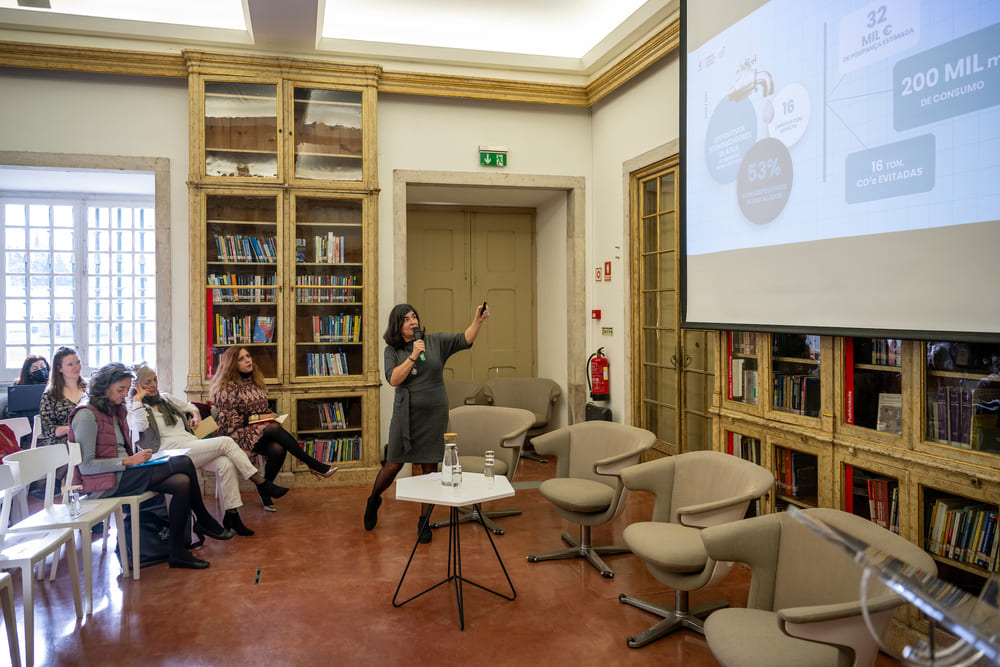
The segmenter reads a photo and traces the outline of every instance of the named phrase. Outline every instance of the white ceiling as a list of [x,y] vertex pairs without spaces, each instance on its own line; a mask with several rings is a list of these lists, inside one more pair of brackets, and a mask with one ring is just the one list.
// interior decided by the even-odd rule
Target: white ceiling
[[[428,64],[456,68],[479,67],[589,74],[624,54],[632,46],[666,22],[677,10],[677,0],[425,0],[0,0],[0,40],[80,45],[91,43],[133,49],[142,42],[150,43],[149,50],[222,47],[233,50],[362,61],[376,64],[407,63],[405,68],[426,69]],[[166,10],[194,12],[188,19],[168,14]],[[28,4],[47,4],[50,8],[29,8]]]

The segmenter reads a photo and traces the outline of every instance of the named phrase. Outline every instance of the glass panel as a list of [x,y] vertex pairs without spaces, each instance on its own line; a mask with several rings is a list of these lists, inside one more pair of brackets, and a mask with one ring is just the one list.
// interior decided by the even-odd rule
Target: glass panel
[[669,322],[671,323],[675,322],[676,293],[672,291],[663,291],[658,293],[658,304],[660,311],[660,321],[665,323]]
[[942,341],[926,342],[926,385],[925,434],[927,440],[953,447],[1000,455],[1000,425],[997,418],[1000,413],[1000,345],[989,343],[965,343]]
[[206,175],[212,177],[255,177],[276,178],[278,174],[277,152],[278,148],[278,111],[277,84],[260,84],[217,82],[205,82],[205,113],[204,142],[206,153]]
[[709,356],[706,341],[709,337],[705,331],[699,330],[682,330],[683,349],[686,355],[690,357],[690,361],[686,363],[686,370],[691,371],[698,371],[705,372],[709,370],[713,358]]
[[674,209],[675,191],[675,176],[674,172],[669,172],[660,179],[660,211],[670,211]]
[[655,434],[659,434],[659,413],[658,408],[655,404],[646,402],[643,406],[643,427]]
[[74,207],[66,205],[54,205],[52,208],[52,217],[53,227],[62,228],[56,236],[56,242],[55,249],[64,249],[73,248],[72,244],[73,234],[71,229],[75,224]]
[[657,437],[669,446],[675,447],[680,451],[681,449],[677,440],[677,413],[675,408],[661,405],[658,411],[659,429],[655,432]]
[[711,380],[712,376],[706,374],[694,372],[687,372],[684,374],[685,386],[685,399],[687,408],[692,411],[702,413],[706,412],[710,402]]
[[360,181],[363,174],[363,143],[362,92],[301,88],[294,88],[295,177],[302,179]]
[[691,412],[686,412],[685,417],[685,434],[683,451],[699,451],[711,449],[711,419]]
[[658,184],[658,179],[653,178],[642,183],[642,216],[646,217],[654,215],[658,212],[658,194],[657,190]]
[[658,267],[660,256],[654,253],[652,254],[647,254],[642,257],[642,265],[643,269],[641,289],[650,290],[659,288],[658,279]]
[[661,332],[654,328],[648,328],[643,331],[644,340],[642,361],[646,363],[658,364],[662,363],[662,359],[660,349],[660,338]]
[[5,229],[5,242],[7,250],[26,250],[26,230],[22,228],[8,228]]
[[678,372],[670,368],[662,368],[659,372],[659,382],[657,400],[662,403],[668,404],[675,407],[677,403],[677,384]]
[[27,296],[26,286],[27,282],[26,276],[22,275],[18,276],[14,276],[8,275],[6,278],[6,295],[9,297],[23,297]]
[[660,255],[659,267],[660,271],[659,278],[659,287],[663,289],[677,289],[675,265],[676,259],[676,253],[665,253]]
[[[8,233],[10,227],[22,227],[26,226],[26,213],[25,206],[21,204],[6,204],[4,208],[4,223]],[[23,362],[23,357],[21,361]]]
[[660,356],[663,364],[668,365],[671,359],[676,355],[677,347],[677,333],[673,330],[668,330],[660,329]]
[[660,248],[664,250],[671,250],[675,247],[676,215],[672,212],[658,215],[659,230]]

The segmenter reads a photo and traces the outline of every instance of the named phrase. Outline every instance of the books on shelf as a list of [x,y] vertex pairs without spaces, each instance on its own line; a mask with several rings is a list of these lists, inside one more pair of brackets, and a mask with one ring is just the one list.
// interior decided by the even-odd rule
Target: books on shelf
[[314,376],[349,375],[350,371],[346,354],[341,351],[334,353],[306,353],[307,375]]
[[238,234],[232,235],[225,235],[215,234],[214,238],[216,242],[218,261],[240,263],[277,263],[277,237],[256,237]]
[[208,274],[208,286],[232,286],[212,290],[214,303],[277,303],[277,295],[276,274],[263,275],[230,273],[228,274]]
[[902,395],[893,393],[880,393],[878,400],[876,430],[880,432],[885,432],[898,435],[902,434]]
[[798,498],[816,496],[818,489],[818,479],[817,460],[816,456],[782,447],[775,447],[776,479],[777,488],[783,494]]
[[331,401],[318,404],[317,407],[319,413],[321,428],[330,429],[344,429],[348,428],[348,421],[342,401]]
[[360,303],[359,278],[355,275],[348,276],[326,275],[297,275],[296,280],[296,304],[323,303],[356,304]]
[[338,314],[330,316],[312,316],[313,334],[313,342],[357,343],[361,341],[361,315]]
[[927,420],[927,437],[948,444],[967,449],[988,451],[1000,448],[997,441],[998,412],[1000,414],[1000,390],[989,388],[972,388],[940,386],[937,390],[928,394]]
[[332,439],[316,439],[300,441],[300,445],[306,453],[322,462],[340,462],[360,460],[362,441],[361,435],[355,435]]
[[314,252],[317,263],[345,263],[345,239],[343,236],[335,235],[332,231],[324,235],[318,235],[313,238]]
[[275,316],[257,316],[254,329],[253,340],[254,343],[273,343],[275,324]]
[[820,391],[820,378],[813,375],[773,373],[772,378],[772,407],[783,411],[815,417],[819,416],[821,396]]
[[226,345],[260,343],[268,344],[273,343],[275,328],[275,318],[271,316],[224,316],[215,312],[214,317],[214,335],[212,340],[214,345]]
[[932,554],[992,571],[997,571],[997,507],[973,502],[957,496],[941,497],[934,501],[929,517],[925,517],[925,549]]
[[759,439],[746,436],[738,433],[728,432],[727,436],[728,440],[728,453],[760,465],[761,442]]

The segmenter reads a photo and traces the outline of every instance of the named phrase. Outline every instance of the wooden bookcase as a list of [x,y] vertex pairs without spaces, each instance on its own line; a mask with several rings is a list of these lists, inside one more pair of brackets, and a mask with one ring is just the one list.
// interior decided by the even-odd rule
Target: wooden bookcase
[[[232,344],[246,345],[264,374],[270,398],[292,417],[284,424],[297,438],[322,456],[334,457],[342,471],[328,481],[316,478],[289,456],[280,483],[297,486],[367,483],[378,469],[379,437],[377,282],[377,183],[375,129],[376,82],[381,68],[264,57],[234,57],[188,50],[191,149],[189,171],[192,336],[187,392],[191,399],[205,400],[219,356]],[[344,424],[319,421],[319,406],[336,403],[344,409]]]
[[[788,505],[833,507],[871,518],[872,509],[903,537],[933,553],[941,577],[976,593],[991,571],[996,571],[1000,557],[993,557],[1000,530],[995,527],[1000,495],[1000,345],[820,336],[817,359],[807,359],[806,349],[785,335],[757,333],[753,362],[760,377],[771,379],[761,383],[760,399],[754,404],[732,394],[732,359],[745,353],[728,341],[745,339],[745,332],[720,332],[719,363],[713,407],[715,448],[729,452],[733,433],[762,441],[760,464],[774,471],[780,482],[787,450],[816,467],[816,495],[801,498],[776,485],[773,502],[761,503],[764,512]],[[809,373],[819,384],[819,409],[804,414],[776,396],[776,378]],[[926,630],[926,622],[915,612],[898,619],[896,638],[901,641],[909,629]],[[960,531],[950,533],[952,555],[933,551],[950,522]],[[971,543],[984,554],[968,556]],[[934,509],[953,512],[940,520]],[[813,338],[809,350],[817,349]]]

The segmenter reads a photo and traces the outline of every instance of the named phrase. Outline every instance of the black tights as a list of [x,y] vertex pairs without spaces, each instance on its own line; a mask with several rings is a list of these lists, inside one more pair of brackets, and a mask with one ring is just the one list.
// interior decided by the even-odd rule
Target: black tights
[[[193,511],[197,522],[210,528],[221,531],[222,528],[205,507],[195,468],[190,458],[186,456],[177,456],[169,458],[165,463],[153,465],[147,489],[172,495],[168,510],[171,550],[175,556],[185,553],[191,537],[187,530],[187,519]],[[132,521],[138,521],[139,517],[133,517]]]
[[[393,482],[404,464],[394,462],[384,461],[373,485],[371,497],[379,497]],[[422,474],[429,474],[438,470],[438,463],[412,463],[414,469],[419,465]],[[421,509],[422,507],[421,516],[426,515],[432,506],[422,502]]]
[[253,451],[264,456],[266,460],[264,477],[269,481],[274,481],[280,471],[288,452],[308,466],[312,470],[325,474],[329,469],[328,465],[320,462],[307,454],[300,446],[295,438],[278,424],[271,422],[263,431],[259,439],[253,447]]

